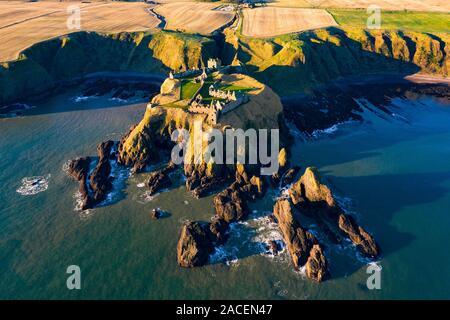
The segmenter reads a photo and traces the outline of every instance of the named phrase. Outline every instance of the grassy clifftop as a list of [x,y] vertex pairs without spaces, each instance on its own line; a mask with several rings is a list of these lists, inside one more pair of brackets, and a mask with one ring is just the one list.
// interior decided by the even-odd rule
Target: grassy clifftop
[[343,76],[366,74],[409,74],[420,72],[443,76],[448,76],[450,68],[450,36],[446,34],[433,34],[392,30],[374,31],[352,28],[345,29],[329,28],[298,34],[286,35],[268,39],[258,39],[238,36],[228,30],[225,33],[224,59],[229,63],[244,63],[249,74],[273,88],[278,94],[286,94],[300,92],[308,89],[317,84]]
[[216,56],[216,46],[214,41],[208,38],[193,35],[170,32],[161,32],[154,34],[142,33],[122,33],[111,35],[104,35],[96,33],[81,32],[41,43],[35,45],[23,52],[18,60],[0,65],[0,105],[44,92],[53,88],[54,84],[62,80],[70,80],[90,73],[102,71],[129,71],[159,73],[166,73],[169,69],[180,70],[195,67],[200,67],[207,57]]

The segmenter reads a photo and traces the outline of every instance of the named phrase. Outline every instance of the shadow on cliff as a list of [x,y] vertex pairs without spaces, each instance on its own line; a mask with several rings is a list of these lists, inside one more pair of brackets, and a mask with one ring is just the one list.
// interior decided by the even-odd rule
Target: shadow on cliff
[[[288,56],[283,60],[294,57],[293,65],[282,65],[276,63],[282,59],[287,50],[281,50],[274,54],[274,63],[261,71],[256,66],[251,64],[252,55],[245,51],[252,49],[244,45],[245,52],[241,49],[237,54],[243,63],[250,63],[247,67],[249,74],[258,80],[272,87],[279,95],[283,95],[307,91],[315,86],[338,78],[357,75],[392,74],[401,77],[414,74],[420,71],[420,67],[410,62],[386,56],[380,53],[369,51],[361,43],[350,38],[341,30],[335,27],[325,28],[329,34],[340,41],[339,45],[332,42],[320,39],[312,32],[306,32],[299,35],[298,39],[305,43],[301,48],[303,57]],[[388,41],[385,49],[390,53],[394,52],[392,43]],[[415,46],[409,45],[410,55],[414,56]],[[374,46],[375,39],[369,39],[368,47]]]
[[[327,176],[323,171],[325,178],[332,180],[336,186],[348,190],[350,185],[353,192],[350,196],[358,201],[358,222],[372,234],[380,246],[382,251],[381,259],[408,246],[416,238],[413,234],[400,230],[392,224],[395,216],[407,207],[424,205],[434,202],[447,194],[448,190],[441,185],[450,180],[450,172],[446,172],[411,174],[396,174],[350,177]],[[331,265],[333,278],[343,277],[356,271],[366,263],[361,262],[349,261],[344,269],[341,265]],[[368,194],[367,189],[374,190]],[[427,214],[426,211],[419,214]],[[414,219],[413,213],[410,219]]]

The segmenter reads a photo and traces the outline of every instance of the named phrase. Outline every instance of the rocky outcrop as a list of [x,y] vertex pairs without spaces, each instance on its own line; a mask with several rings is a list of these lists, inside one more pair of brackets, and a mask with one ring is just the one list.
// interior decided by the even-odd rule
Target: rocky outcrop
[[215,216],[214,218],[213,216],[211,223],[209,223],[209,228],[211,239],[211,240],[217,244],[221,244],[225,242],[227,237],[227,232],[229,228],[229,224],[223,219],[217,216]]
[[214,252],[214,247],[210,237],[207,224],[199,222],[187,222],[182,227],[180,236],[177,247],[177,256],[178,264],[182,267],[188,267],[188,268],[205,265],[208,261],[210,254]]
[[68,174],[78,181],[79,181],[79,190],[83,202],[82,209],[88,208],[90,202],[89,193],[87,182],[88,175],[89,171],[89,167],[91,160],[88,156],[83,158],[78,158],[70,161],[68,165]]
[[289,200],[285,199],[279,199],[274,206],[274,214],[278,222],[278,224],[288,251],[289,252],[295,268],[298,269],[306,264],[309,265],[310,272],[306,274],[312,279],[318,281],[322,281],[328,272],[327,267],[326,260],[320,245],[314,235],[302,227],[294,215],[293,209]]
[[92,208],[96,205],[105,200],[107,195],[111,190],[113,177],[110,176],[111,170],[110,160],[115,159],[115,153],[111,152],[114,146],[114,141],[107,141],[97,145],[97,151],[99,159],[97,164],[90,176],[88,178],[89,170],[89,166],[91,161],[89,157],[83,158],[78,158],[69,162],[68,169],[68,174],[80,182],[79,190],[81,194],[83,204],[80,209],[84,210]]
[[229,226],[224,220],[218,217],[214,217],[210,223],[200,222],[186,222],[182,227],[180,236],[177,247],[177,254],[178,264],[183,267],[194,267],[206,265],[210,256],[214,251],[215,246],[223,243],[226,239],[226,233]]
[[360,226],[356,223],[352,216],[343,214],[339,215],[339,227],[350,239],[360,250],[363,254],[371,258],[375,258],[379,255],[379,251],[378,246],[372,236],[368,233]]
[[248,215],[248,210],[246,202],[240,192],[238,191],[235,182],[232,185],[221,192],[214,197],[213,201],[215,209],[216,215],[226,221],[227,223],[244,219]]
[[149,194],[152,195],[161,190],[162,189],[170,187],[172,184],[169,175],[176,167],[174,163],[170,162],[169,162],[167,166],[162,169],[159,170],[151,173],[146,183],[149,188]]
[[348,237],[359,249],[366,257],[373,258],[379,255],[379,248],[372,236],[368,233],[360,226],[356,222],[352,217],[344,212],[335,199],[330,188],[321,182],[321,178],[316,168],[307,168],[302,176],[289,190],[290,199],[295,206],[303,213],[315,219],[323,231],[335,242],[339,242],[341,235]]
[[97,151],[99,159],[97,164],[90,177],[90,183],[92,191],[92,207],[104,200],[109,191],[111,191],[112,187],[112,179],[110,176],[111,170],[110,157],[112,149],[114,145],[114,141],[108,140],[110,141],[103,142],[97,146]]
[[324,255],[322,248],[318,244],[314,244],[310,252],[308,259],[305,266],[305,271],[308,278],[318,282],[325,280],[328,275],[328,271],[327,262]]

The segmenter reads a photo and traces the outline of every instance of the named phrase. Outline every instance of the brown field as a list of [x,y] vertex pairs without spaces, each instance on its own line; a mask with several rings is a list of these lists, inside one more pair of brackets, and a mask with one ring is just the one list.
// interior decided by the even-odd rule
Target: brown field
[[[38,2],[31,3],[22,1],[0,1],[0,61],[8,61],[16,59],[21,51],[36,43],[69,33],[80,31],[94,31],[108,33],[127,31],[131,32],[147,30],[156,28],[160,22],[157,18],[146,11],[150,6],[143,3],[92,2],[94,3],[66,2],[61,3],[52,1]],[[68,30],[67,25],[67,8],[71,5],[78,5],[81,9],[81,30]]]
[[337,24],[333,18],[327,11],[320,9],[285,8],[266,7],[251,9],[247,9],[243,11],[243,17],[244,15],[242,32],[245,36],[260,37],[269,37],[289,33],[313,29],[331,26],[337,26]]
[[218,29],[233,19],[235,13],[216,10],[212,10],[218,7],[221,3],[207,3],[185,2],[169,2],[156,7],[154,11],[165,17],[166,23],[165,29],[173,30],[177,30],[194,33],[209,34]]
[[270,2],[269,6],[294,7],[333,8],[361,8],[365,9],[372,5],[376,5],[385,10],[404,10],[404,9],[416,11],[431,11],[450,12],[450,0],[274,0]]

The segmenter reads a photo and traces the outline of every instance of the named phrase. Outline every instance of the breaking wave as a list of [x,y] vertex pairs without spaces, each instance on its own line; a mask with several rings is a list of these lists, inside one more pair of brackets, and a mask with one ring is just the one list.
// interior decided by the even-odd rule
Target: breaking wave
[[40,176],[26,177],[21,180],[21,186],[15,191],[18,193],[24,196],[34,195],[47,190],[49,185],[49,180],[51,176],[50,174],[46,174],[48,175]]

